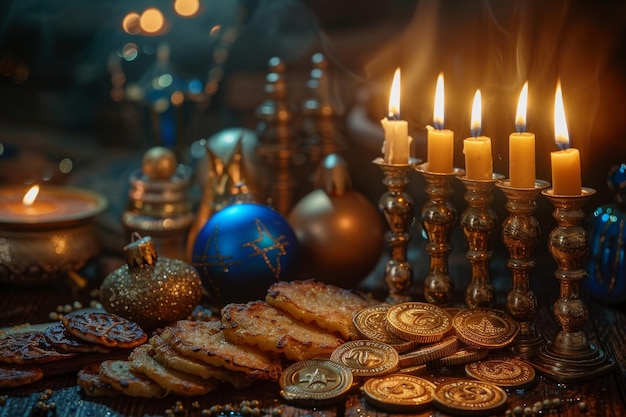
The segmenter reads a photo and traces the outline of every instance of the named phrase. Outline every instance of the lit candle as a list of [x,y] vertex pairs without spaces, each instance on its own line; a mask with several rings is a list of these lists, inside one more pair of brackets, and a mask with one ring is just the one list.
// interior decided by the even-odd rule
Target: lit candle
[[428,171],[439,173],[448,173],[453,171],[454,136],[454,132],[448,129],[444,129],[444,83],[443,74],[440,73],[437,80],[434,108],[433,126],[426,126],[427,132],[427,153]]
[[25,194],[21,201],[14,201],[7,204],[7,210],[16,214],[33,215],[49,214],[55,212],[58,207],[53,201],[37,200],[40,188],[38,185],[33,185]]
[[509,177],[511,186],[519,188],[533,188],[535,183],[535,137],[534,133],[526,132],[526,116],[528,96],[528,82],[526,82],[521,90],[518,102],[516,117],[515,121],[516,133],[512,133],[509,137]]
[[580,157],[578,149],[569,147],[569,136],[566,122],[560,81],[557,84],[555,96],[554,123],[555,121],[555,142],[562,150],[551,152],[552,186],[553,194],[558,195],[581,195],[581,176]]
[[463,152],[465,156],[465,174],[467,179],[492,179],[493,174],[492,161],[491,138],[484,136],[480,136],[481,126],[481,97],[480,90],[477,90],[474,97],[472,109],[471,124],[471,129],[472,137],[465,139],[464,144]]
[[411,139],[408,135],[408,125],[407,121],[400,120],[400,68],[395,71],[390,94],[389,105],[389,113],[388,117],[381,120],[384,131],[383,155],[385,163],[392,164],[408,164],[410,157],[410,149]]

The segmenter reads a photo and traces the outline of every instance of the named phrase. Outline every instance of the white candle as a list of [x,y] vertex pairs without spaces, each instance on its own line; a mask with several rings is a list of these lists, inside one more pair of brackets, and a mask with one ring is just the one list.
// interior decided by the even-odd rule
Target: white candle
[[392,164],[408,164],[410,157],[410,149],[411,139],[408,134],[408,122],[400,119],[400,69],[398,68],[395,72],[390,94],[389,105],[389,116],[380,121],[384,130],[383,156],[385,163]]
[[569,147],[569,135],[565,115],[560,80],[557,85],[555,96],[554,123],[555,121],[555,142],[562,150],[551,152],[552,189],[554,195],[580,195],[582,191],[581,178],[580,155],[578,149]]
[[535,183],[535,137],[534,133],[526,132],[526,117],[528,94],[528,82],[526,82],[521,90],[518,102],[515,123],[517,131],[509,136],[509,178],[511,187],[524,188],[533,188]]
[[465,156],[465,176],[469,179],[492,179],[493,174],[492,161],[491,138],[484,136],[480,136],[481,124],[481,97],[480,90],[477,90],[475,94],[472,108],[471,127],[472,136],[464,140],[464,145],[463,152]]
[[443,74],[439,74],[437,82],[434,107],[433,126],[427,126],[427,153],[428,171],[439,173],[448,173],[453,171],[454,137],[454,132],[448,129],[444,129],[444,83]]

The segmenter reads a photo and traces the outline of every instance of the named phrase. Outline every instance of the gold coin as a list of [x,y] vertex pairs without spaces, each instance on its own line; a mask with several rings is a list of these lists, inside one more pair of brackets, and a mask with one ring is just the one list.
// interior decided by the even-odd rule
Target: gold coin
[[503,411],[506,407],[508,396],[506,392],[497,385],[482,381],[468,380],[454,380],[438,385],[435,389],[433,396],[433,404],[441,410],[452,414],[473,415],[487,415],[497,413]]
[[380,342],[369,340],[353,340],[345,343],[338,347],[331,353],[330,360],[341,364],[351,369],[353,376],[374,376],[383,375],[395,371],[398,366],[399,355],[395,349],[389,345]]
[[386,320],[386,315],[390,307],[389,305],[374,305],[376,306],[367,307],[358,312],[353,319],[353,323],[360,335],[364,338],[373,340],[391,345],[397,352],[401,353],[406,352],[417,347],[419,343],[405,340],[393,334],[388,330],[388,326]]
[[398,372],[396,373],[405,374],[416,376],[420,375],[426,372],[427,368],[428,369],[426,364],[422,364],[418,365],[400,368],[396,371]]
[[511,317],[505,313],[496,309],[484,308],[475,308],[457,313],[452,320],[453,326],[457,336],[462,342],[472,347],[490,349],[497,349],[505,347],[513,342],[520,329],[519,324]]
[[379,377],[371,378],[366,381],[362,389],[363,395],[366,401],[374,407],[394,412],[412,412],[422,408],[431,404],[435,387],[433,383],[422,378],[410,375],[402,374],[392,374]]
[[322,406],[332,404],[342,399],[353,385],[353,375],[349,368],[339,363],[324,359],[312,359],[294,363],[283,371],[279,380],[281,389],[280,393],[285,400],[292,401],[307,406]]
[[441,340],[446,332],[450,330],[452,326],[452,318],[441,308],[432,304],[417,302],[405,302],[391,306],[388,311],[386,317],[389,331],[399,337],[420,343],[432,343]]
[[514,358],[500,357],[496,357],[472,363],[466,364],[465,369],[467,375],[479,380],[492,383],[502,387],[521,387],[529,385],[534,382],[535,376],[535,372],[531,365],[521,360]]
[[430,363],[429,366],[434,367],[443,367],[461,365],[473,362],[480,360],[484,358],[488,355],[489,351],[488,349],[480,349],[469,347],[464,347],[449,355],[435,360]]
[[458,347],[458,340],[456,336],[449,336],[440,341],[423,347],[414,351],[403,354],[399,358],[399,363],[400,367],[405,367],[418,365],[427,363],[440,358],[450,355],[456,351]]

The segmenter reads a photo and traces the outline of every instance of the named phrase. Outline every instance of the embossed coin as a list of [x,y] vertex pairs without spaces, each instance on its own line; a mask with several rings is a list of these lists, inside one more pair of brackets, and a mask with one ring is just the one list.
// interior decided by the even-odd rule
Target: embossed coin
[[482,381],[464,380],[455,380],[438,385],[435,389],[433,396],[433,404],[441,410],[452,414],[473,415],[487,415],[503,411],[506,407],[508,396],[506,392],[497,385]]
[[397,372],[398,373],[402,374],[406,374],[416,376],[420,375],[426,372],[427,368],[428,369],[426,364],[422,364],[418,365],[412,366],[407,367],[399,368]]
[[488,349],[480,349],[469,347],[465,347],[458,350],[450,355],[437,359],[428,364],[432,367],[438,367],[462,365],[480,360],[484,358],[488,355],[489,351]]
[[396,350],[389,345],[380,342],[369,340],[353,340],[345,343],[338,347],[331,353],[330,360],[340,363],[351,369],[353,376],[374,376],[383,375],[395,371],[398,366],[399,356]]
[[410,375],[402,374],[391,374],[385,376],[368,379],[363,386],[362,391],[364,397],[368,403],[377,408],[393,412],[412,412],[424,407],[432,403],[433,395],[435,388],[434,384],[422,378]]
[[389,331],[393,334],[402,338],[420,343],[432,343],[441,340],[445,333],[449,331],[452,325],[452,318],[441,308],[432,304],[417,302],[407,302],[394,305],[389,308],[386,317]]
[[490,382],[502,387],[521,387],[529,385],[534,382],[535,376],[535,371],[529,364],[516,358],[496,357],[472,363],[466,364],[465,369],[467,375],[481,381]]
[[453,326],[457,336],[461,341],[470,346],[478,348],[495,349],[503,348],[512,342],[520,329],[519,324],[511,317],[505,313],[496,309],[484,308],[475,308],[457,313],[452,320]]
[[405,340],[391,333],[388,329],[386,318],[387,313],[390,307],[389,305],[374,305],[376,306],[367,307],[361,310],[354,316],[353,321],[354,326],[362,337],[391,345],[394,349],[400,353],[406,352],[417,347],[419,343]]
[[302,404],[306,406],[322,406],[335,403],[343,398],[353,385],[353,374],[349,368],[339,363],[324,359],[312,359],[294,363],[283,371],[279,380],[281,389],[280,393],[285,400]]
[[458,347],[458,340],[456,336],[449,336],[440,341],[423,347],[414,351],[403,354],[399,358],[399,366],[404,367],[413,366],[430,362],[436,359],[450,355],[456,351]]

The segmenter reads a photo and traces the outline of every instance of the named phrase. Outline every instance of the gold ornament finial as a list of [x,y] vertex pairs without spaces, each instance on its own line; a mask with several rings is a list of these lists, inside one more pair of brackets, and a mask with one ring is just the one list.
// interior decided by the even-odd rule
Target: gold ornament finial
[[137,233],[132,233],[133,240],[130,244],[126,245],[123,249],[127,259],[127,263],[130,268],[139,268],[145,266],[152,266],[157,262],[158,256],[155,247],[150,236],[142,237]]

